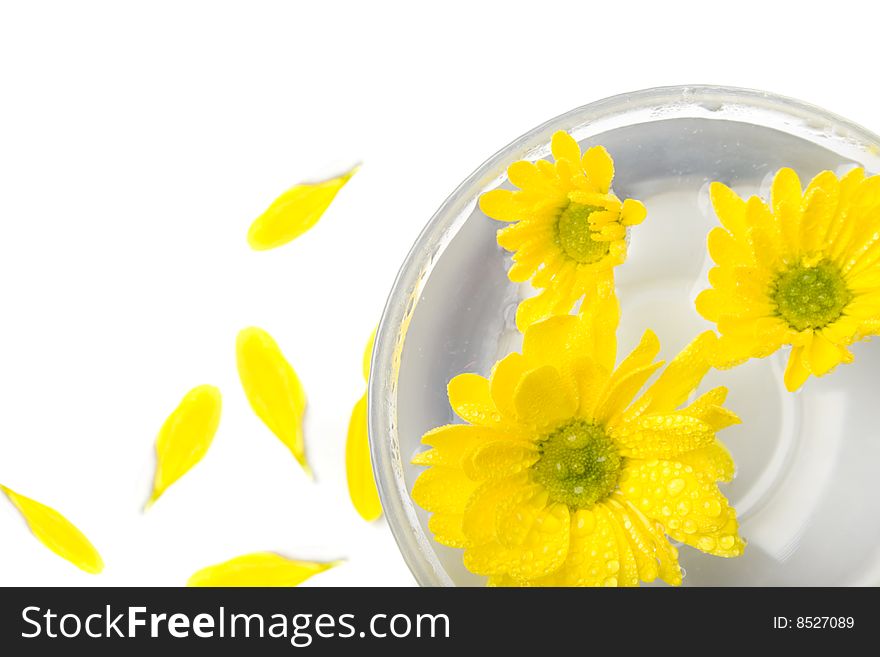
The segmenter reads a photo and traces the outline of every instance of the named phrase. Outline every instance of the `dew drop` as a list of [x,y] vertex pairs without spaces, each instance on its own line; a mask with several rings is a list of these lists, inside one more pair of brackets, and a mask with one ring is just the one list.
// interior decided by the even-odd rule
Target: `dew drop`
[[685,479],[677,478],[670,481],[667,485],[667,490],[669,494],[673,496],[677,495],[683,491],[686,485]]

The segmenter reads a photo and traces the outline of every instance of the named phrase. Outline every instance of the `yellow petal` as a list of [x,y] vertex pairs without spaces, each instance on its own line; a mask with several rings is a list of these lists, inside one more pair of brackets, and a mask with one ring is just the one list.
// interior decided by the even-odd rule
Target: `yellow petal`
[[568,133],[560,130],[553,134],[551,140],[551,149],[554,159],[559,160],[565,159],[573,163],[579,163],[581,156],[580,148],[576,140]]
[[418,453],[411,461],[417,465],[444,465],[454,467],[460,467],[462,459],[466,452],[478,444],[503,438],[505,434],[483,427],[465,424],[439,426],[423,435],[422,442],[433,447],[430,451]]
[[520,353],[511,353],[495,364],[490,379],[490,389],[493,400],[496,406],[501,412],[510,417],[516,417],[516,411],[513,400],[516,387],[527,370],[526,360]]
[[464,548],[468,543],[467,539],[462,530],[462,514],[446,513],[434,513],[429,519],[428,523],[428,527],[436,541],[440,544],[455,548]]
[[716,213],[723,226],[735,235],[744,234],[746,226],[746,202],[727,186],[717,182],[713,182],[710,187],[710,198]]
[[[606,149],[602,146],[594,146],[586,151],[581,160],[583,168],[589,181],[596,191],[604,194],[609,192],[614,173],[614,166],[612,158]],[[637,209],[631,206],[630,212]],[[640,223],[637,218],[634,223]],[[635,218],[637,213],[630,217]]]
[[821,333],[816,333],[813,337],[807,356],[809,359],[810,371],[816,376],[823,376],[829,372],[842,362],[848,361],[848,351],[843,347],[836,345],[831,342]]
[[489,381],[484,377],[471,373],[465,373],[455,376],[449,383],[447,389],[450,404],[455,413],[463,420],[472,424],[489,427],[498,426],[502,423],[502,418],[492,398]]
[[546,428],[563,420],[573,417],[578,407],[577,393],[570,384],[565,381],[555,367],[544,366],[528,372],[518,384],[514,396],[514,403],[517,414],[517,419],[520,423],[537,428]]
[[707,245],[709,253],[715,263],[724,267],[730,267],[740,265],[744,265],[751,262],[751,257],[746,248],[733,237],[730,232],[721,227],[715,227],[709,233],[707,240]]
[[579,417],[593,417],[597,404],[606,388],[610,374],[591,358],[586,357],[572,359],[567,369],[574,381],[578,391],[579,405],[577,413]]
[[85,535],[63,516],[52,508],[19,494],[0,484],[0,489],[10,500],[23,516],[34,536],[48,548],[59,556],[86,572],[92,574],[97,574],[103,571],[104,563],[99,553]]
[[540,189],[546,185],[543,175],[538,167],[535,163],[523,160],[521,160],[511,164],[508,168],[508,177],[511,183],[517,187],[522,188],[535,188]]
[[[720,556],[736,556],[743,545],[737,534],[735,512],[710,478],[698,476],[691,466],[672,460],[641,461],[633,459],[624,469],[620,482],[620,491],[646,516],[662,524],[669,536],[706,552]],[[712,538],[712,545],[708,544],[703,538]]]
[[499,536],[504,549],[503,557],[499,552],[507,573],[517,579],[530,580],[546,576],[556,570],[565,562],[569,547],[570,525],[569,509],[565,504],[552,503],[546,506],[538,505],[533,507],[522,504],[499,516]]
[[650,364],[659,352],[660,348],[660,344],[659,339],[654,332],[648,329],[643,334],[638,345],[621,363],[615,371],[612,377],[612,382],[616,382],[622,379],[634,371]]
[[711,444],[715,438],[715,430],[709,424],[692,417],[676,414],[659,414],[639,417],[633,422],[612,428],[612,437],[619,446],[621,455],[625,457],[642,459],[657,458],[668,459]]
[[566,315],[574,305],[578,297],[556,287],[550,287],[537,295],[527,298],[520,303],[516,312],[516,326],[522,333],[530,326],[542,320],[558,315]]
[[613,370],[616,362],[617,354],[616,334],[620,318],[620,306],[614,288],[614,281],[613,272],[609,272],[607,278],[601,283],[601,287],[595,295],[587,298],[581,308],[579,316],[589,327],[589,333],[592,337],[593,343],[593,359],[608,372]]
[[736,414],[722,406],[728,392],[725,387],[716,387],[701,396],[685,408],[681,410],[680,414],[698,419],[708,424],[716,431],[741,423],[740,419]]
[[760,266],[773,269],[779,266],[780,261],[783,255],[781,235],[777,224],[768,205],[760,198],[753,196],[747,201],[747,220],[749,227],[745,235],[754,255],[754,259]]
[[484,483],[475,491],[466,504],[463,516],[463,531],[471,545],[482,545],[492,542],[496,537],[496,522],[499,511],[511,500],[522,494],[523,489],[528,486],[528,476],[524,473],[516,476],[499,479],[492,479]]
[[346,444],[346,472],[349,495],[353,505],[361,517],[368,522],[378,519],[382,513],[382,508],[377,487],[374,478],[371,460],[367,424],[367,398],[365,394],[354,407],[350,420]]
[[799,389],[806,381],[809,377],[810,371],[807,367],[804,361],[804,347],[801,345],[792,347],[787,364],[784,376],[784,382],[788,391],[793,392]]
[[240,379],[249,403],[256,414],[276,436],[280,441],[286,445],[309,476],[312,472],[306,460],[302,428],[302,421],[306,403],[305,392],[295,372],[282,353],[274,339],[262,329],[252,327],[240,331],[237,340],[237,366]]
[[561,369],[570,359],[578,357],[593,357],[594,338],[589,332],[588,324],[571,315],[559,315],[529,326],[523,337],[523,358],[526,365],[533,368],[543,365],[551,365]]
[[631,199],[626,199],[622,205],[620,220],[623,225],[628,226],[633,226],[642,223],[647,216],[647,209],[641,202]]
[[293,587],[320,573],[324,572],[342,563],[341,561],[322,563],[289,559],[273,553],[264,552],[245,555],[200,570],[190,577],[187,585],[191,587]]
[[706,319],[712,322],[717,322],[723,314],[726,309],[725,298],[718,290],[709,288],[700,292],[696,298],[695,305],[697,312]]
[[534,442],[502,439],[500,440],[483,442],[476,445],[465,454],[461,462],[465,474],[472,480],[483,480],[493,478],[503,478],[523,472],[538,460],[539,455]]
[[524,214],[522,206],[516,202],[515,192],[509,190],[499,190],[488,191],[480,196],[479,205],[481,211],[489,217],[500,221],[511,222],[518,221],[524,218]]
[[665,412],[677,409],[696,388],[709,369],[711,359],[718,338],[712,331],[706,331],[693,340],[669,363],[655,383],[650,386],[645,394],[651,401],[646,412]]
[[781,168],[775,176],[771,188],[771,204],[774,214],[779,222],[784,241],[789,245],[792,250],[797,249],[800,245],[800,232],[802,213],[801,209],[802,199],[802,190],[801,183],[795,171],[789,168]]
[[677,461],[692,467],[695,473],[712,481],[730,482],[735,474],[735,464],[731,455],[724,445],[716,439],[713,443],[705,447],[682,454],[675,457]]
[[182,400],[175,410],[166,420],[161,428],[156,440],[156,467],[154,479],[153,491],[147,506],[152,505],[168,488],[185,474],[205,456],[212,442],[220,421],[222,403],[219,389],[208,384],[192,389]]
[[840,191],[839,181],[834,173],[829,171],[824,171],[813,178],[804,194],[801,230],[801,248],[808,253],[821,248],[825,245],[825,240],[837,209]]
[[649,519],[642,513],[618,491],[613,494],[613,501],[620,504],[631,521],[643,535],[652,539],[654,554],[657,560],[659,577],[667,583],[673,586],[679,586],[682,582],[682,573],[678,560],[678,551],[667,539],[662,525]]
[[658,561],[654,548],[655,539],[654,535],[648,531],[644,525],[638,522],[633,513],[628,508],[612,497],[604,503],[611,515],[617,530],[618,538],[622,537],[632,554],[637,568],[636,574],[638,579],[645,582],[653,582],[659,574]]
[[576,587],[616,586],[619,568],[617,535],[608,514],[597,512],[601,506],[598,505],[592,509],[582,509],[575,512],[571,518],[570,541],[568,551],[569,558],[565,562],[556,572],[536,583],[542,586]]
[[838,236],[853,223],[850,216],[850,208],[852,200],[861,187],[865,177],[864,169],[859,167],[851,170],[840,180],[840,193],[839,208],[842,210],[837,213],[830,227],[826,238],[829,244],[839,244]]
[[621,379],[612,379],[604,397],[600,401],[594,414],[595,419],[602,423],[614,424],[618,416],[623,413],[638,392],[648,380],[664,363],[661,361],[646,365],[636,369]]
[[254,250],[268,250],[285,244],[300,236],[314,226],[332,202],[339,191],[357,171],[357,166],[342,175],[319,182],[299,184],[279,196],[265,212],[253,222],[248,232],[248,242]]
[[616,586],[621,587],[635,587],[639,585],[639,561],[627,534],[624,530],[621,522],[619,522],[608,504],[599,504],[596,512],[606,514],[616,536],[618,548],[618,569],[616,575]]
[[413,486],[411,495],[414,501],[425,510],[431,512],[443,512],[455,514],[462,514],[469,499],[480,484],[469,479],[460,468],[437,465],[429,468],[419,474]]

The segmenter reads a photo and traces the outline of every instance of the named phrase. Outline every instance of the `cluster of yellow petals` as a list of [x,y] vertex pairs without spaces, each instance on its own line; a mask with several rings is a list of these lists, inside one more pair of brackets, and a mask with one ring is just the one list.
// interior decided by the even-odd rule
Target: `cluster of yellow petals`
[[568,313],[580,298],[613,289],[613,268],[625,261],[627,228],[644,220],[646,213],[644,205],[633,199],[622,201],[610,191],[615,168],[612,159],[603,146],[595,146],[582,153],[578,144],[567,132],[559,131],[553,135],[551,145],[554,162],[546,160],[514,162],[508,169],[508,179],[518,190],[497,189],[483,194],[479,201],[481,210],[491,218],[513,224],[498,232],[498,244],[514,253],[509,278],[515,282],[531,281],[532,286],[543,289],[539,294],[523,301],[517,311],[516,324],[522,330],[534,322],[555,315]]
[[710,197],[722,226],[712,229],[708,239],[709,252],[717,266],[709,272],[710,287],[697,298],[697,310],[716,325],[719,333],[716,366],[729,368],[748,359],[768,356],[784,345],[792,345],[784,380],[789,390],[796,390],[812,375],[822,377],[841,363],[850,363],[854,357],[847,347],[855,341],[880,333],[880,176],[866,177],[863,169],[855,168],[841,178],[827,170],[814,177],[804,190],[795,171],[784,168],[773,179],[769,204],[755,195],[745,200],[723,184],[713,183]]
[[[615,295],[592,297],[578,315],[559,315],[528,327],[521,353],[512,353],[496,364],[488,380],[475,374],[460,374],[448,384],[450,405],[465,423],[443,426],[427,433],[422,441],[432,448],[418,455],[413,462],[427,467],[413,485],[413,500],[432,514],[428,525],[438,542],[464,550],[464,564],[472,572],[489,577],[490,584],[521,586],[633,586],[659,578],[675,586],[682,582],[676,551],[669,538],[721,557],[739,556],[744,548],[734,510],[719,490],[718,481],[729,481],[735,472],[731,458],[715,432],[739,421],[723,404],[726,389],[713,389],[681,408],[705,376],[716,337],[706,331],[680,353],[639,397],[633,400],[663,363],[654,361],[660,346],[655,334],[647,330],[637,348],[615,367],[619,308]],[[542,439],[575,420],[599,429],[620,456],[619,479],[611,492],[595,503],[580,509],[554,499],[554,492],[536,480],[536,466],[542,457]]]

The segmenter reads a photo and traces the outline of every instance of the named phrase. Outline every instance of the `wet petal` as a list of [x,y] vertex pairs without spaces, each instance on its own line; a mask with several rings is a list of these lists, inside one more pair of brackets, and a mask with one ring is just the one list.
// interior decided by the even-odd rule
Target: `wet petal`
[[668,364],[655,383],[650,386],[645,394],[651,401],[646,412],[662,412],[674,410],[680,406],[697,387],[710,368],[710,359],[716,346],[717,338],[713,332],[706,331],[693,340]]
[[598,513],[594,510],[582,509],[573,513],[571,520],[570,541],[567,560],[555,573],[537,582],[538,585],[566,587],[579,586],[616,586],[619,569],[619,558],[617,536],[609,516],[604,513]]
[[501,420],[500,414],[492,399],[488,380],[481,376],[466,372],[455,377],[448,383],[448,395],[451,407],[460,418],[470,423],[483,426],[497,426]]
[[826,171],[819,174],[810,182],[804,195],[801,229],[801,248],[808,253],[823,247],[838,206],[839,194],[839,181],[833,172]]
[[496,440],[505,436],[505,434],[483,427],[465,424],[439,426],[423,435],[422,443],[432,446],[433,449],[417,454],[412,461],[415,465],[445,465],[459,468],[465,453],[476,445],[484,442]]
[[490,390],[495,406],[505,415],[512,418],[516,418],[516,410],[514,404],[514,391],[527,370],[526,360],[520,353],[512,353],[495,364],[490,379]]
[[455,514],[462,514],[468,501],[479,484],[469,479],[459,468],[438,465],[429,468],[419,474],[413,486],[411,495],[414,501],[425,510],[431,512],[443,512]]
[[501,440],[480,442],[467,451],[461,461],[463,470],[468,477],[475,481],[493,478],[505,478],[523,472],[538,460],[539,454],[536,446],[532,441],[509,440]]
[[781,168],[775,176],[771,188],[771,204],[774,214],[778,219],[785,244],[789,245],[791,250],[797,249],[800,245],[800,234],[802,214],[802,190],[801,183],[795,171],[789,168]]
[[479,486],[470,497],[465,507],[463,515],[463,531],[470,545],[480,545],[492,542],[497,538],[496,530],[497,520],[500,511],[510,505],[512,501],[525,495],[529,484],[528,475],[524,474],[498,479],[492,479]]
[[732,457],[724,445],[716,439],[711,445],[676,456],[676,460],[686,465],[690,465],[697,474],[713,481],[730,482],[735,474],[735,465]]
[[434,539],[440,544],[455,548],[462,548],[466,546],[468,542],[463,532],[462,527],[463,518],[462,514],[445,513],[435,513],[429,518],[428,527],[432,534]]
[[612,437],[620,447],[621,455],[630,458],[644,459],[657,458],[668,459],[711,444],[715,438],[715,430],[709,424],[692,417],[676,414],[661,414],[638,417],[634,422],[612,428]]
[[557,369],[551,366],[544,366],[528,372],[518,384],[514,396],[514,403],[517,414],[517,420],[522,424],[539,428],[549,427],[573,416],[578,407],[577,393],[573,386],[564,380]]
[[618,416],[624,412],[635,396],[653,374],[665,363],[661,361],[637,368],[619,380],[612,378],[606,393],[600,401],[594,414],[596,421],[614,424]]
[[[632,504],[648,517],[661,523],[671,537],[709,553],[721,556],[734,556],[738,548],[740,553],[743,545],[737,534],[735,512],[710,478],[698,476],[690,465],[668,460],[648,461],[633,460],[624,469],[620,483],[620,490]],[[712,538],[712,546],[707,542],[704,538]]]

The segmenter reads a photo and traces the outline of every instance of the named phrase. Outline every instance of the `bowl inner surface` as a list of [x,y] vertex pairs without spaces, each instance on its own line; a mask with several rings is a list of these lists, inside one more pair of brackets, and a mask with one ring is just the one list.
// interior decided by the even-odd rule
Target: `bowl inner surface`
[[[458,420],[449,408],[445,384],[462,371],[488,375],[493,363],[522,344],[512,319],[518,302],[534,291],[506,279],[511,256],[496,245],[495,232],[503,225],[483,215],[474,202],[484,190],[508,184],[502,172],[514,159],[545,157],[551,133],[557,129],[570,130],[584,149],[601,143],[615,159],[614,192],[621,198],[639,198],[648,208],[648,220],[631,230],[628,260],[616,270],[622,317],[618,337],[619,359],[634,347],[645,328],[654,329],[662,343],[660,358],[669,359],[709,324],[696,313],[693,299],[707,284],[706,234],[718,223],[708,199],[708,183],[721,180],[743,195],[768,194],[770,176],[783,165],[795,168],[804,183],[825,168],[841,173],[858,164],[877,172],[877,138],[851,124],[806,105],[753,92],[704,88],[678,88],[642,92],[579,109],[533,131],[488,162],[440,210],[412,252],[393,293],[380,330],[371,385],[371,437],[377,474],[390,524],[415,575],[422,585],[482,585],[485,580],[464,570],[460,552],[432,542],[426,516],[407,496],[420,469],[409,464],[426,430]],[[738,510],[747,552],[737,560],[712,557],[684,545],[679,551],[687,585],[852,585],[880,583],[880,483],[875,464],[880,463],[880,429],[871,414],[880,362],[880,344],[867,342],[854,346],[856,360],[822,379],[812,379],[797,395],[786,392],[781,380],[787,351],[725,372],[710,371],[699,391],[723,384],[731,390],[727,404],[744,422],[719,433],[737,463],[737,478],[721,488]]]

